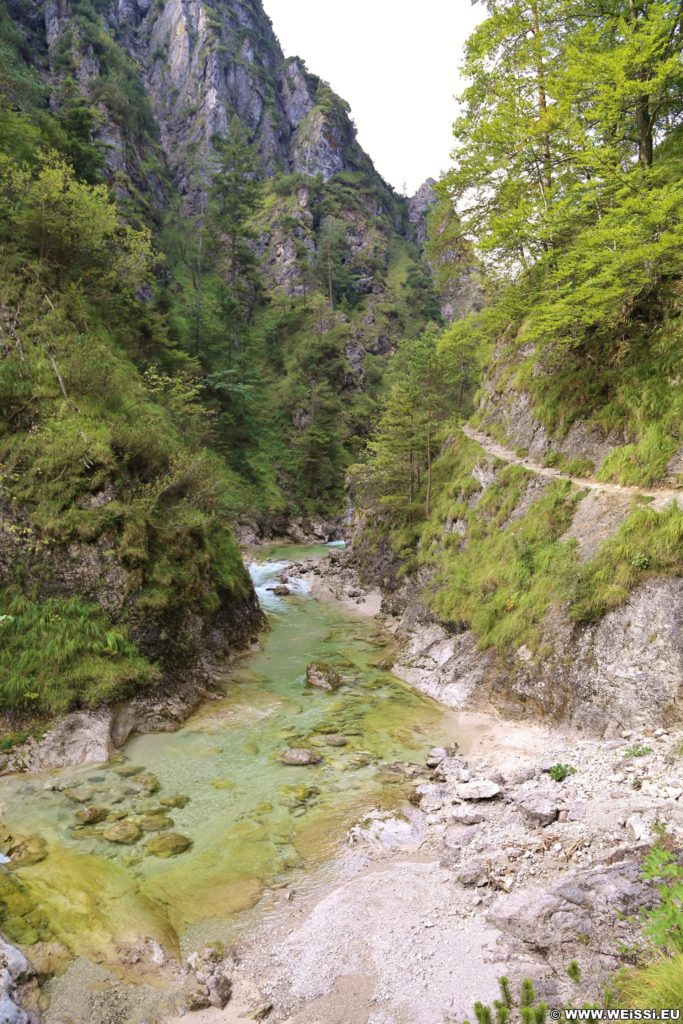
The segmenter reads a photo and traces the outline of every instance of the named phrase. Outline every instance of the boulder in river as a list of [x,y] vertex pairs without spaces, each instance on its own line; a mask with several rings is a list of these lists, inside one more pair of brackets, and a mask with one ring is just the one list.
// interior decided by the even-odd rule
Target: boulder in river
[[278,585],[271,587],[266,588],[276,596],[287,596],[291,595],[291,588],[284,584],[278,584]]
[[345,735],[338,733],[333,733],[331,734],[327,734],[324,739],[324,743],[328,746],[335,747],[345,747],[348,743],[348,739]]
[[184,808],[190,801],[190,797],[183,795],[173,795],[175,796],[165,797],[159,800],[160,805],[166,808]]
[[160,783],[158,779],[153,773],[144,772],[135,776],[131,780],[132,782],[143,789],[146,794],[151,795],[157,792],[160,788]]
[[291,766],[310,766],[318,764],[323,759],[312,750],[305,748],[290,748],[280,756],[280,760],[283,764]]
[[339,674],[332,666],[325,662],[319,661],[314,661],[309,664],[306,671],[306,683],[311,686],[326,690],[335,690],[341,685],[342,680]]
[[164,859],[184,853],[192,846],[192,842],[190,838],[177,833],[166,832],[150,839],[145,846],[145,853]]
[[145,815],[139,819],[137,823],[143,832],[153,832],[164,831],[172,827],[174,823],[172,818],[164,814],[159,813]]
[[119,776],[126,778],[139,775],[143,773],[145,769],[143,767],[129,764],[122,764],[122,765],[115,767],[114,770]]
[[36,1018],[20,1007],[19,1002],[19,987],[34,978],[36,973],[33,967],[23,954],[0,937],[0,1019],[8,1024],[31,1024]]
[[107,829],[102,833],[103,837],[109,842],[122,845],[130,845],[136,842],[140,838],[141,832],[139,826],[132,822],[124,820],[116,823]]
[[78,823],[82,825],[90,825],[99,823],[105,820],[109,813],[108,809],[94,806],[83,807],[76,811],[75,818]]
[[64,795],[69,799],[75,802],[84,803],[91,801],[96,793],[92,786],[78,786],[64,789]]

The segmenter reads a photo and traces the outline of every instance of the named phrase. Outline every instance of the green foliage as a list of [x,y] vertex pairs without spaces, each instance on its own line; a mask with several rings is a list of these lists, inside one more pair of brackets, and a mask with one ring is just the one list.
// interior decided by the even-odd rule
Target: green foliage
[[257,159],[246,129],[239,117],[235,116],[231,121],[227,136],[213,139],[218,162],[210,190],[212,205],[210,209],[209,226],[212,234],[217,267],[225,283],[225,294],[223,298],[224,316],[232,331],[235,347],[239,347],[239,335],[248,317],[258,286],[257,260],[250,242],[254,236],[250,223],[260,203],[261,189],[257,174]]
[[593,475],[595,468],[595,464],[589,459],[580,457],[571,459],[559,452],[551,451],[544,457],[543,463],[544,467],[554,468],[567,475],[576,478],[589,478]]
[[563,600],[576,572],[573,542],[560,539],[570,524],[578,496],[569,483],[552,483],[518,520],[507,522],[526,489],[528,474],[518,467],[507,467],[498,472],[495,483],[487,489],[473,508],[462,493],[455,493],[450,503],[450,520],[464,523],[468,540],[463,546],[457,533],[444,538],[443,547],[438,543],[439,521],[433,521],[422,536],[422,559],[435,566],[437,587],[431,599],[434,609],[448,621],[465,625],[473,630],[482,649],[494,646],[504,649],[527,644],[532,650],[537,646],[541,624],[550,606]]
[[683,574],[683,511],[673,504],[660,514],[649,509],[637,508],[626,518],[612,538],[603,543],[594,558],[582,565],[570,610],[571,617],[578,622],[595,621],[608,611],[623,604],[636,586],[653,576],[670,575],[679,576]]
[[569,978],[576,984],[580,984],[582,977],[582,973],[581,968],[577,960],[574,959],[567,965],[566,972]]
[[[422,515],[430,517],[433,505],[434,463],[453,414],[462,414],[470,397],[477,366],[476,357],[471,345],[452,328],[441,337],[430,330],[417,339],[405,341],[400,345],[391,369],[390,379],[391,385],[383,414],[369,449],[370,458],[367,465],[354,471],[354,484],[364,499],[380,506],[388,523],[398,527]],[[424,514],[419,510],[418,499],[424,506]]]
[[91,707],[107,701],[119,699],[157,679],[158,671],[139,654],[124,628],[112,626],[100,609],[77,598],[61,599],[53,598],[43,601],[31,600],[15,589],[0,590],[0,604],[6,617],[0,624],[0,710],[5,713],[30,713],[34,715],[62,713],[76,707]]
[[525,978],[521,984],[519,996],[516,1001],[513,997],[510,982],[507,977],[501,977],[499,981],[501,1000],[494,1000],[493,1006],[477,1002],[473,1008],[477,1024],[545,1024],[548,1012],[548,1007],[546,1003],[537,999],[537,995],[532,982]]
[[624,753],[624,757],[642,757],[653,753],[653,748],[641,744],[637,744],[628,748]]
[[642,916],[645,923],[645,933],[655,946],[670,954],[675,953],[683,953],[683,868],[673,853],[660,841],[652,849],[643,862],[643,877],[649,881],[655,881],[660,903],[652,910],[644,912]]
[[[530,393],[538,417],[549,432],[561,437],[579,418],[600,433],[625,433],[627,443],[616,449],[598,470],[599,479],[648,487],[664,478],[671,458],[681,447],[683,349],[680,332],[680,282],[683,272],[680,236],[682,216],[680,102],[683,89],[681,24],[676,0],[651,0],[637,5],[621,0],[585,9],[569,0],[490,0],[488,14],[467,43],[464,71],[469,80],[456,128],[455,166],[439,186],[439,201],[431,219],[430,253],[444,280],[462,273],[460,259],[473,251],[487,269],[487,289],[493,304],[471,329],[483,329],[488,344],[497,341],[499,369],[507,368],[510,385]],[[578,477],[590,471],[585,462],[571,469]]]
[[551,766],[549,773],[550,777],[555,781],[559,783],[564,781],[571,775],[575,774],[576,770],[573,766],[560,763],[558,763]]
[[55,275],[62,288],[75,279],[92,298],[109,298],[113,291],[129,293],[148,279],[153,260],[149,231],[133,229],[121,223],[118,211],[104,186],[89,186],[76,180],[73,170],[57,156],[47,156],[35,167],[20,166],[0,153],[0,195],[2,199],[2,213],[0,217],[0,237],[13,251],[26,252],[39,259],[49,274]]
[[672,956],[659,955],[650,963],[642,967],[625,972],[618,978],[619,1005],[626,1008],[637,1008],[657,1010],[676,1008],[683,1006],[683,953],[677,953]]
[[[621,188],[622,176],[638,159],[643,177],[654,162],[653,140],[675,123],[683,82],[680,58],[683,39],[676,0],[651,0],[638,6],[623,0],[585,10],[570,0],[490,0],[487,17],[467,40],[464,73],[469,83],[461,99],[462,113],[455,126],[457,164],[446,178],[450,194],[457,199],[465,231],[473,237],[483,255],[510,266],[529,266],[611,203],[614,189]],[[610,292],[616,281],[610,276]]]

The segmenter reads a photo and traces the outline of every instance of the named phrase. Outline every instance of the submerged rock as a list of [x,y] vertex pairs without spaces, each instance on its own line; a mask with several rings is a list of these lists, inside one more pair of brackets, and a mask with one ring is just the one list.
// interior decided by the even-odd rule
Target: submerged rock
[[164,814],[150,814],[142,817],[137,823],[143,832],[148,832],[163,831],[172,828],[174,823],[172,818]]
[[47,845],[45,839],[37,835],[29,836],[13,836],[8,852],[12,868],[31,866],[43,861],[47,855]]
[[192,846],[192,839],[177,833],[166,832],[149,840],[144,847],[145,853],[154,856],[164,859],[184,853]]
[[337,671],[330,665],[324,662],[314,661],[307,666],[306,675],[306,684],[312,686],[326,690],[335,690],[341,685],[342,681],[341,677]]
[[82,825],[87,825],[96,824],[104,821],[107,817],[109,813],[109,809],[92,806],[90,807],[83,807],[76,811],[75,816],[76,821]]
[[304,748],[290,748],[280,756],[281,763],[291,766],[310,766],[315,765],[321,762],[322,758],[312,750]]
[[166,797],[159,800],[160,805],[166,808],[174,808],[183,809],[190,801],[190,797],[183,795],[176,795],[174,796]]
[[120,776],[126,778],[141,775],[145,770],[142,766],[138,766],[126,764],[118,766],[113,770]]
[[145,773],[136,775],[130,780],[142,788],[149,796],[157,792],[160,788],[160,783],[157,777],[152,773]]
[[141,835],[141,830],[138,825],[132,822],[124,820],[113,825],[102,833],[103,838],[109,842],[124,845],[130,845],[138,841]]
[[95,795],[95,789],[91,786],[71,787],[64,789],[64,795],[73,802],[86,803],[92,800]]
[[334,734],[329,734],[324,737],[324,741],[325,745],[333,747],[344,747],[349,743],[348,738],[342,734],[336,733],[338,734],[332,733]]

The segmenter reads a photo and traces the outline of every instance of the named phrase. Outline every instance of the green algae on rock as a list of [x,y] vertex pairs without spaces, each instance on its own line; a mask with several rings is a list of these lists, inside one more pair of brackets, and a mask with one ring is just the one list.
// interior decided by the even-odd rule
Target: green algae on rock
[[165,833],[165,834],[157,836],[147,842],[144,848],[146,854],[164,859],[184,853],[192,847],[192,840],[188,837],[175,833]]
[[124,845],[129,845],[138,841],[141,835],[141,829],[137,824],[124,820],[106,829],[102,834],[104,839],[109,842]]
[[322,758],[309,749],[303,748],[291,748],[281,754],[280,759],[281,763],[290,766],[313,766],[319,764]]

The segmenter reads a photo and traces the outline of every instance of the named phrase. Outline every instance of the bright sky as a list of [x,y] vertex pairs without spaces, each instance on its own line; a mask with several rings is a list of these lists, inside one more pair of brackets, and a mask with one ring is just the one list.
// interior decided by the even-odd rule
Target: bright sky
[[451,127],[456,115],[455,95],[460,87],[458,72],[464,41],[485,11],[480,4],[473,8],[470,0],[263,0],[286,56],[302,56],[310,71],[327,80],[336,92],[349,102],[360,141],[382,175],[399,191],[413,193],[428,176],[436,177],[448,167],[452,142]]

